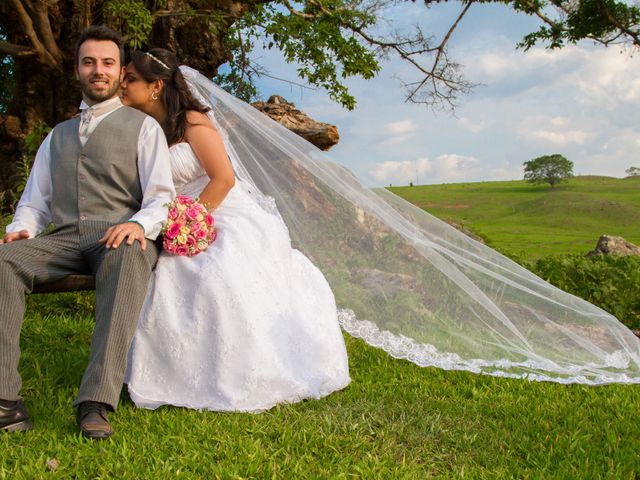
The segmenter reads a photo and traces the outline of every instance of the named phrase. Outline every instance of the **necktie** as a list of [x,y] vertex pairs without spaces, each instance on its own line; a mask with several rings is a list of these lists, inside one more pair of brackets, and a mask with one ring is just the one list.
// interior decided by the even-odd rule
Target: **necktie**
[[119,98],[112,101],[105,101],[82,110],[81,115],[81,119],[79,129],[79,137],[82,145],[84,145],[95,128],[96,118],[112,111],[123,105],[119,99]]
[[79,130],[79,136],[82,143],[84,144],[88,138],[89,134],[89,128],[91,121],[94,117],[94,114],[92,108],[86,108],[81,113],[81,120]]

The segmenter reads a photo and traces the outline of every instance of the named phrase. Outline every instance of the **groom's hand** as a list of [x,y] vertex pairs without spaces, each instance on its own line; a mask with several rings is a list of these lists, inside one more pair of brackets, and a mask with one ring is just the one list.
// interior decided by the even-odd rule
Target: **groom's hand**
[[28,239],[30,235],[28,231],[26,230],[21,230],[17,232],[8,233],[7,232],[1,240],[0,238],[0,244],[9,243],[13,241],[20,240]]
[[125,222],[111,227],[106,231],[104,236],[98,242],[105,244],[106,248],[118,248],[122,242],[126,239],[126,245],[132,245],[137,240],[140,242],[142,251],[146,249],[146,240],[142,226],[134,222]]

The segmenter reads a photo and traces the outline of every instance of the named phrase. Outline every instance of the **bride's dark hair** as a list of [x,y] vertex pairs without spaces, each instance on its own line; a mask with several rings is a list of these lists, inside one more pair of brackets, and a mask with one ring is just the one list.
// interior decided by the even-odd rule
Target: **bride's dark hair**
[[172,145],[183,140],[188,123],[186,116],[188,110],[192,110],[202,113],[207,113],[211,109],[203,105],[192,95],[186,82],[179,68],[179,63],[175,54],[165,49],[159,48],[154,48],[146,52],[136,50],[131,53],[131,61],[142,78],[148,82],[163,80],[164,86],[160,98],[165,107],[167,115],[162,125],[168,144]]

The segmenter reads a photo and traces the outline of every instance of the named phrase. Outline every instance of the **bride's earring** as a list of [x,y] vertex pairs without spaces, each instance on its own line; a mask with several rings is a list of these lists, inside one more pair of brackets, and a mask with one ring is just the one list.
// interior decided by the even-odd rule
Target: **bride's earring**
[[153,91],[151,97],[153,101],[157,100],[158,99],[158,95],[156,91]]

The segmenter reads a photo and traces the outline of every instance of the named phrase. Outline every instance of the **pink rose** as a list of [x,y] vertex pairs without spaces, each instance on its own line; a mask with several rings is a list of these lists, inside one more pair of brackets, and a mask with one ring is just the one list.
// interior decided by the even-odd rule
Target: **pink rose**
[[187,239],[186,245],[189,247],[196,245],[196,240],[194,237],[190,236]]
[[214,219],[212,215],[211,214],[207,214],[205,217],[205,223],[210,227],[214,225]]
[[202,213],[204,210],[204,206],[200,203],[195,202],[192,206],[198,213]]
[[197,238],[200,239],[205,239],[208,235],[208,231],[203,229],[201,229],[196,232],[194,232]]
[[195,220],[197,217],[199,213],[199,211],[194,206],[190,206],[192,207],[188,208],[185,214],[186,216],[189,220]]
[[214,242],[216,240],[217,236],[217,230],[213,230],[211,233],[210,238],[210,243]]
[[176,255],[185,256],[189,253],[189,250],[187,246],[185,245],[178,245],[175,250]]
[[165,240],[163,243],[164,250],[171,254],[175,254],[175,252],[176,246],[165,238]]
[[166,233],[165,232],[165,237],[171,240],[175,238],[181,233],[180,230],[182,226],[178,223],[173,223],[168,229]]
[[171,220],[175,220],[178,216],[178,212],[176,208],[174,207],[169,210],[168,217]]
[[194,202],[193,201],[191,198],[191,197],[184,195],[178,195],[176,198],[176,199],[179,204],[185,205],[189,205]]

